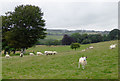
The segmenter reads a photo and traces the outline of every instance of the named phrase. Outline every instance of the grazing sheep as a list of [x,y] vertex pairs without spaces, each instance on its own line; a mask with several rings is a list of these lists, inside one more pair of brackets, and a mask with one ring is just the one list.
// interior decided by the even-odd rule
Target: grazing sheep
[[82,50],[82,52],[86,51],[84,50],[86,49]]
[[42,55],[44,55],[40,52],[37,52],[37,56]]
[[20,57],[23,57],[23,53],[20,53]]
[[93,46],[88,47],[91,49],[93,49]]
[[80,68],[80,65],[81,63],[83,70],[84,68],[87,63],[86,58],[88,57],[81,57],[80,59],[79,57],[78,68]]
[[54,56],[56,54],[58,53],[55,51],[53,51]]
[[52,55],[54,53],[52,51],[48,51],[47,50],[46,55]]
[[112,44],[111,46],[110,44],[110,49],[114,49],[115,48],[117,44]]
[[6,54],[5,57],[6,58],[10,58],[10,55]]
[[47,55],[57,54],[57,52],[55,51],[45,51],[44,53]]
[[29,52],[30,56],[34,56],[34,53],[30,53]]
[[48,55],[48,52],[50,51],[45,51],[44,54]]

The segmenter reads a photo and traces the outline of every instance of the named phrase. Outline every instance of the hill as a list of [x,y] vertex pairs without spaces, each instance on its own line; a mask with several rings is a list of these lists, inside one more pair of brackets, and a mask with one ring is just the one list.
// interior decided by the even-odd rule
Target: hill
[[[109,31],[101,31],[87,30],[71,30],[57,29],[47,29],[47,32],[46,30],[47,35],[45,39],[49,39],[62,40],[62,39],[64,35],[65,34],[70,35],[74,33],[87,34],[100,34],[104,35],[105,34],[109,34]],[[43,38],[43,40],[44,40],[44,39]]]
[[[3,58],[2,62],[3,66],[2,73],[3,79],[117,79],[118,77],[118,47],[114,49],[109,49],[109,47],[112,43],[113,44],[117,43],[117,41],[110,41],[108,42],[103,42],[91,44],[81,45],[80,49],[77,49],[77,51],[70,49],[70,46],[50,46],[52,47],[46,46],[38,45],[27,50],[27,53],[31,52],[34,50],[35,52],[39,51],[43,52],[46,50],[55,50],[59,53],[56,55],[52,55],[48,56],[42,55],[44,56],[29,56],[27,55],[22,58],[21,58],[18,56],[13,56],[12,58],[8,59]],[[80,68],[79,70],[78,67],[78,59],[82,56],[87,56],[88,58],[87,60],[88,64],[86,65],[84,70]],[[81,52],[81,50],[86,48],[90,46],[92,46],[95,48],[93,49],[89,49],[84,52]]]

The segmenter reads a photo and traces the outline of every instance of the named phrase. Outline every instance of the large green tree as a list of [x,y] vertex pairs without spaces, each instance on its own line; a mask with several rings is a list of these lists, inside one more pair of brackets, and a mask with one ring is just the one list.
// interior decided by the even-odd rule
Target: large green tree
[[120,39],[120,30],[118,29],[114,29],[110,31],[109,36],[110,40],[113,40]]
[[68,35],[66,33],[62,39],[62,45],[70,45],[70,44],[75,42],[74,38],[73,38]]
[[4,22],[7,22],[8,22],[7,26],[5,23],[4,24],[2,28],[7,31],[3,31],[3,34],[5,34],[4,36],[4,40],[6,40],[8,46],[18,49],[18,48],[22,48],[23,50],[29,47],[31,47],[36,44],[36,43],[38,40],[39,39],[43,39],[45,37],[46,33],[43,31],[46,31],[45,27],[44,29],[45,24],[45,20],[43,18],[43,14],[41,10],[38,6],[26,5],[21,5],[14,8],[16,9],[12,12],[7,12],[10,13],[5,16],[4,17]]
[[75,49],[80,48],[80,43],[72,43],[70,46],[71,48],[77,50]]
[[4,52],[5,55],[7,51],[8,52],[10,53],[10,46],[8,46],[8,44],[5,38],[6,34],[6,32],[10,31],[10,30],[12,26],[12,16],[11,12],[4,13],[7,14],[5,16],[1,16],[2,18],[2,50],[6,50]]

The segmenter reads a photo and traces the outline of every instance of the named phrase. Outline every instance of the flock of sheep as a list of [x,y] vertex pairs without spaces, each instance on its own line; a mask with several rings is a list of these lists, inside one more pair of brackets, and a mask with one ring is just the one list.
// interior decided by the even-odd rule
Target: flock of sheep
[[[45,51],[44,54],[40,52],[38,52],[36,53],[37,56],[42,55],[54,55],[58,53],[55,51]],[[5,57],[6,58],[10,58],[10,55],[6,54]],[[35,54],[33,53],[29,53],[30,56],[34,56]],[[23,57],[24,56],[23,53],[20,53],[20,57]]]
[[[86,61],[87,57],[81,57],[80,59],[79,57],[78,68],[80,68],[80,65],[81,63],[83,70],[84,68],[87,63],[87,59]],[[117,47],[115,46],[118,44],[113,44],[111,45],[110,45],[109,49],[113,49]],[[93,49],[93,46],[88,47],[90,48],[86,48],[89,49]],[[85,49],[81,51],[83,52],[87,50],[85,50]]]
[[[87,57],[81,57],[80,59],[79,57],[78,67],[79,69],[81,64],[82,65],[82,69],[84,69],[84,68],[87,63],[87,59],[86,61]],[[37,52],[36,54],[37,56],[42,55],[53,55],[54,53],[54,55],[58,53],[55,51],[45,51],[44,54],[40,52]],[[109,49],[113,49],[117,47],[115,46],[118,44],[113,44],[111,45],[110,45]],[[10,58],[10,57],[7,53],[5,57],[6,58]],[[34,56],[34,53],[29,53],[30,56]],[[86,48],[89,49],[93,49],[93,46],[88,47],[90,48]],[[23,57],[23,53],[22,54],[21,52],[20,57]],[[83,52],[87,50],[83,49],[82,52]]]

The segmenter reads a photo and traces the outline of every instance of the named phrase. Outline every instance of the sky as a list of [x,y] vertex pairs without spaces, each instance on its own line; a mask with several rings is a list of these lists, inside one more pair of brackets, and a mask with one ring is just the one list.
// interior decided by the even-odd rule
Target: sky
[[45,21],[46,25],[45,28],[50,29],[60,29],[77,30],[88,30],[105,31],[109,31],[113,29],[118,28],[118,0],[28,0],[30,1],[24,0],[18,0],[20,1],[14,0],[1,0],[0,3],[0,15],[4,15],[6,11],[7,12],[10,11],[14,11],[14,8],[19,5],[24,5],[29,4],[37,6],[39,6],[44,14],[43,18],[46,22]]

